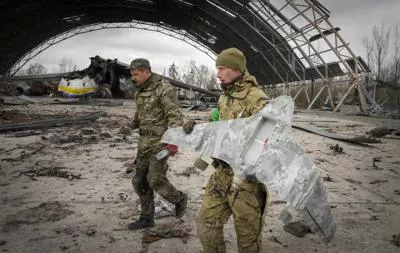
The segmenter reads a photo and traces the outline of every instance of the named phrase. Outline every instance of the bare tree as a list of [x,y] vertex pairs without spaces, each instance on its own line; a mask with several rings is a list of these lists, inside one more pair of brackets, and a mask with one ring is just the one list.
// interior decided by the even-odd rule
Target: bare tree
[[392,35],[393,41],[391,51],[392,59],[390,59],[389,74],[389,81],[395,84],[396,83],[400,80],[400,27],[398,24],[393,26],[392,31],[393,29]]
[[210,71],[212,72],[210,73],[207,85],[206,89],[207,88],[209,90],[213,90],[217,89],[216,75],[214,71]]
[[382,23],[380,27],[376,26],[373,27],[372,36],[374,44],[375,52],[375,59],[377,66],[377,79],[379,80],[383,80],[382,75],[382,71],[384,64],[385,58],[386,58],[389,46],[390,34],[390,27]]
[[196,74],[197,68],[196,64],[194,60],[191,60],[187,68],[187,72],[183,74],[183,81],[188,84],[192,85],[196,85]]
[[29,75],[36,75],[43,74],[47,73],[47,69],[46,68],[43,64],[39,63],[33,63],[29,65],[26,71],[26,74]]
[[382,25],[373,27],[371,37],[364,37],[363,42],[366,52],[367,63],[376,79],[382,82],[388,82],[394,84],[400,81],[400,25],[389,25],[382,24]]
[[374,50],[374,45],[372,39],[367,37],[364,37],[363,39],[363,43],[365,47],[366,50],[367,64],[371,70],[371,72],[374,72],[374,56],[373,58]]
[[197,70],[195,78],[196,80],[196,85],[201,88],[206,88],[208,84],[209,80],[210,72],[208,68],[204,65],[200,65],[200,66],[196,68]]
[[172,78],[176,80],[180,80],[179,79],[178,67],[175,64],[174,62],[173,62],[168,69],[168,75],[171,79]]
[[72,59],[67,58],[63,57],[65,58],[62,58],[59,64],[59,71],[60,73],[73,71],[77,70],[77,65],[75,64],[74,63]]
[[[194,60],[190,60],[188,64],[182,68],[180,68],[173,63],[170,66],[168,70],[169,75],[172,79],[174,76],[178,77],[182,77],[182,81],[188,84],[196,86],[201,88],[208,89],[216,89],[216,77],[215,72],[206,66],[202,65],[198,66]],[[186,70],[186,72],[178,73],[178,70]]]

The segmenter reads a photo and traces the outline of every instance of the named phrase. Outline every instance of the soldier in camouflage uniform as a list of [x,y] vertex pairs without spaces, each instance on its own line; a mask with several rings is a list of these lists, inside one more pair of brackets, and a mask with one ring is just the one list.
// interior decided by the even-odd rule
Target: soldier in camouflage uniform
[[[210,178],[206,188],[202,205],[197,222],[197,228],[199,237],[204,249],[204,253],[219,253],[226,252],[224,240],[223,229],[224,225],[233,213],[233,216],[237,238],[238,251],[241,253],[253,253],[260,252],[264,210],[266,205],[267,197],[267,192],[264,185],[252,178],[242,179],[234,175],[232,168],[226,163],[220,160],[214,159],[213,165],[216,169]],[[242,52],[235,48],[230,48],[221,52],[216,59],[217,74],[217,78],[221,81],[221,85],[224,91],[218,102],[219,116],[219,120],[227,120],[248,117],[256,113],[266,105],[268,98],[265,93],[261,90],[255,78],[248,73],[246,67],[246,59]]]
[[168,144],[161,143],[161,138],[167,128],[174,127],[178,127],[183,125],[183,115],[179,107],[176,93],[174,88],[158,74],[152,73],[149,61],[143,58],[139,58],[132,61],[130,68],[131,74],[136,85],[137,90],[135,98],[137,109],[131,124],[133,128],[139,128],[139,135],[138,148],[136,160],[136,173],[132,180],[133,187],[139,196],[141,208],[140,218],[127,226],[131,230],[154,226],[154,190],[170,203],[175,204],[176,217],[180,218],[184,214],[187,204],[187,194],[177,190],[168,180],[166,176],[168,167],[167,162],[168,156],[159,160],[154,156],[162,150],[167,149],[171,155],[177,152],[177,146]]

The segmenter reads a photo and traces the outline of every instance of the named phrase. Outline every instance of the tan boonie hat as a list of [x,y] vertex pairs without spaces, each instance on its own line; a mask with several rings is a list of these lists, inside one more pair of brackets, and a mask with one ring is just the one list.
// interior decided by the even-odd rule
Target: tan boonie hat
[[216,67],[221,66],[233,69],[242,72],[240,73],[244,73],[246,69],[246,59],[244,55],[239,49],[235,48],[229,48],[224,50],[217,56],[216,63]]
[[130,65],[130,69],[140,68],[144,68],[151,69],[151,68],[150,64],[148,60],[144,58],[137,58],[132,61]]

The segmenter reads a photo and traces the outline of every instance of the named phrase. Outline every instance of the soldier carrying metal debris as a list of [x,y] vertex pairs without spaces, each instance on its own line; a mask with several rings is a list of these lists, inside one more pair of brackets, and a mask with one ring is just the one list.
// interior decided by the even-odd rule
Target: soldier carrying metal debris
[[168,180],[166,176],[168,167],[167,162],[168,156],[160,157],[155,156],[161,151],[166,150],[172,155],[177,152],[178,147],[174,145],[166,144],[161,143],[161,137],[168,128],[181,126],[184,124],[183,115],[179,107],[176,93],[174,88],[158,74],[152,73],[149,61],[147,59],[139,58],[132,61],[130,65],[130,71],[137,90],[135,98],[137,109],[133,120],[131,124],[132,128],[138,128],[140,136],[138,143],[138,150],[136,160],[136,173],[132,180],[133,187],[139,196],[141,208],[141,213],[138,220],[128,225],[128,228],[134,230],[153,226],[155,209],[154,204],[154,190],[170,203],[175,204],[175,209],[176,217],[181,218],[186,211],[187,203],[187,194],[176,189]]
[[[214,159],[213,164],[216,170],[210,178],[204,194],[203,202],[197,222],[198,235],[203,246],[205,253],[221,253],[226,252],[223,231],[223,227],[233,213],[233,215],[237,236],[238,252],[243,253],[261,252],[261,236],[264,212],[268,195],[264,185],[252,177],[244,180],[235,175],[229,164],[219,159]],[[221,96],[218,103],[218,110],[213,111],[210,119],[217,120],[227,120],[250,117],[255,114],[267,104],[268,97],[260,88],[255,78],[247,72],[246,59],[242,52],[234,47],[221,51],[216,60],[217,74],[224,92]]]

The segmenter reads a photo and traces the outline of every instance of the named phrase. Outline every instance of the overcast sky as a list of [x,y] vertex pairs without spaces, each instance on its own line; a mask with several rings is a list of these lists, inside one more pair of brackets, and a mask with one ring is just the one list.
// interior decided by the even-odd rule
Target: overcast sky
[[[98,55],[104,58],[116,58],[122,62],[129,63],[133,58],[140,57],[144,57],[149,59],[154,70],[161,73],[173,62],[182,68],[185,65],[191,60],[195,60],[197,64],[203,64],[214,69],[214,62],[207,55],[190,45],[179,40],[160,33],[135,29],[113,29],[111,30],[101,30],[73,37],[50,48],[30,61],[33,62],[39,62],[45,65],[49,72],[57,72],[62,58],[70,59],[81,69],[86,68],[89,64],[89,57]],[[363,37],[371,34],[372,27],[376,24],[400,24],[400,0],[320,0],[321,3],[331,11],[331,17],[330,19],[334,26],[341,27],[341,33],[345,41],[349,42],[350,46],[357,55],[364,55],[364,49],[362,43]]]

